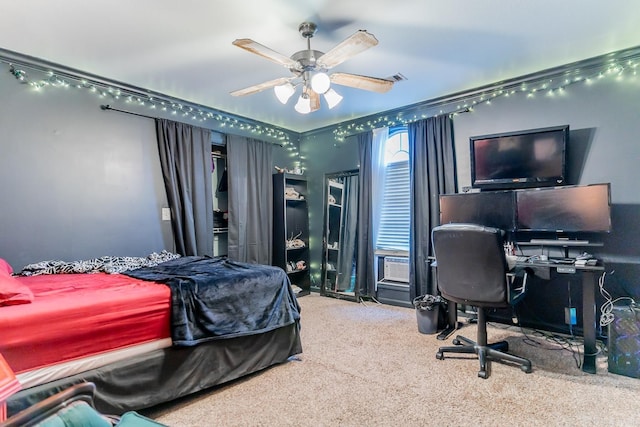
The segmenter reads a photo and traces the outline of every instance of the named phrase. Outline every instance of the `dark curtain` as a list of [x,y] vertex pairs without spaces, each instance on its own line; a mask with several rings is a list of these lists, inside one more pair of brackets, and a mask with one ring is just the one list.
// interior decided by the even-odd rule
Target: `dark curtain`
[[439,224],[439,194],[454,193],[457,187],[456,178],[454,142],[453,137],[453,123],[448,114],[411,123],[408,126],[410,165],[410,185],[411,199],[410,212],[411,218],[410,241],[410,299],[426,294],[437,295],[437,284],[433,283],[429,258],[432,254],[431,236],[430,232],[433,227]]
[[375,263],[373,234],[372,213],[372,176],[373,172],[372,157],[372,152],[373,132],[366,132],[346,138],[353,143],[357,142],[359,149],[360,173],[358,193],[359,221],[357,245],[356,287],[359,297],[375,297],[375,289],[376,281],[374,263]]
[[205,129],[164,119],[156,119],[156,134],[164,182],[171,211],[172,228],[177,252],[185,256],[200,255],[213,255],[213,207],[211,177],[211,132]]
[[273,212],[272,155],[273,144],[245,137],[231,135],[227,140],[228,202],[229,214],[228,255],[230,259],[237,261],[270,265],[272,261],[272,232]]
[[351,279],[354,273],[354,266],[356,259],[356,244],[358,224],[358,175],[344,176],[343,204],[342,213],[342,228],[340,231],[340,248],[338,264],[338,276],[337,291],[354,291],[354,284],[352,284]]

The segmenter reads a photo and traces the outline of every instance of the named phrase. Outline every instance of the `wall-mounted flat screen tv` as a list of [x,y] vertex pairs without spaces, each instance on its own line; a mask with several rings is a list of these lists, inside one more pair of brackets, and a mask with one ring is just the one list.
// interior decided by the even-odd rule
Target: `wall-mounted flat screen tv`
[[492,191],[488,192],[483,192],[441,195],[439,199],[440,207],[440,224],[455,223],[471,223],[498,228],[509,232],[514,230],[515,224],[515,195],[513,191]]
[[611,231],[611,222],[610,183],[581,186],[567,186],[563,187],[516,191],[517,217],[517,227],[519,231],[536,231],[562,233],[598,233]]
[[556,186],[565,184],[566,170],[566,149],[569,137],[569,125],[502,133],[489,135],[476,136],[470,137],[470,151],[471,175],[472,187],[483,189],[508,189],[547,186]]

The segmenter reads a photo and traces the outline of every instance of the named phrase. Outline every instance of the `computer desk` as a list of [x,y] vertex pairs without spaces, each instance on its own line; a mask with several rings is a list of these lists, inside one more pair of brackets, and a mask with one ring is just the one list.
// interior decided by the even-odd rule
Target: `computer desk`
[[[580,274],[582,281],[582,309],[583,331],[583,354],[582,371],[589,373],[596,374],[596,309],[595,300],[598,278],[604,271],[604,267],[601,262],[593,266],[588,265],[560,264],[549,261],[517,262],[515,267],[526,267],[531,269],[535,276],[549,280],[550,272],[555,269],[558,274]],[[441,340],[447,339],[459,326],[457,319],[457,304],[448,300],[448,327],[438,334],[437,338]]]

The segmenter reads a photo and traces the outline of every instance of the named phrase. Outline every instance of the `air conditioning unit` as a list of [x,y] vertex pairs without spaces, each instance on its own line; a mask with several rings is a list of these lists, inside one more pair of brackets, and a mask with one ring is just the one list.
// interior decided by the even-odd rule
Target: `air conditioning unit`
[[409,283],[409,258],[405,257],[384,257],[384,279],[390,281],[400,282],[405,283]]

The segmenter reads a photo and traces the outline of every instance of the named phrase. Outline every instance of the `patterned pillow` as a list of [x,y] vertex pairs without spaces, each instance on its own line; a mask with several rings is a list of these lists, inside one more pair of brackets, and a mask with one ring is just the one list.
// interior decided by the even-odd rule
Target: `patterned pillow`
[[127,257],[107,256],[86,260],[69,261],[55,260],[43,261],[25,266],[21,271],[21,275],[26,276],[32,276],[46,274],[99,273],[97,272],[103,272],[111,274],[120,273],[137,268],[154,266],[173,259],[179,258],[181,256],[164,250],[159,253],[153,253],[145,257]]

